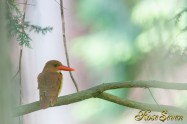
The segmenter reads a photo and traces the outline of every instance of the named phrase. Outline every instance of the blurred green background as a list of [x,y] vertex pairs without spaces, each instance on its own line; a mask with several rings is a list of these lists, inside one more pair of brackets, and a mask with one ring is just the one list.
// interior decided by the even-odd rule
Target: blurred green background
[[[81,78],[87,83],[91,83],[86,85],[93,86],[98,84],[98,82],[102,83],[126,80],[154,80],[175,81],[182,82],[184,78],[180,77],[182,72],[179,72],[180,68],[187,62],[186,50],[187,40],[187,15],[186,10],[187,4],[187,0],[144,0],[93,0],[77,0],[75,4],[75,15],[83,30],[80,36],[73,39],[71,46],[71,51],[76,61],[78,61],[85,66],[86,71]],[[95,123],[94,119],[103,124],[106,120],[124,118],[123,114],[128,108],[100,100],[92,100],[87,100],[79,103],[75,108],[75,114],[80,121],[89,122],[89,124]],[[117,90],[110,92],[124,98],[140,98],[139,102],[150,102],[155,104],[148,91],[136,93],[135,97],[132,97],[133,92],[127,88],[122,90]],[[180,100],[171,104],[178,105],[183,103],[187,100]],[[160,92],[153,91],[158,101],[160,100],[158,96]],[[172,78],[174,74],[178,78]],[[177,98],[173,98],[174,102]],[[166,104],[171,102],[166,101]]]
[[[187,22],[187,0],[63,0],[64,4],[65,24],[68,50],[70,58],[70,66],[76,69],[73,73],[81,91],[103,83],[139,80],[159,80],[167,82],[178,82],[180,83],[187,82]],[[28,42],[31,48],[23,47],[22,68],[22,84],[19,83],[19,76],[16,77],[13,86],[17,97],[21,96],[21,104],[27,104],[39,100],[39,95],[37,87],[37,76],[42,70],[46,62],[53,59],[59,60],[65,65],[67,65],[64,50],[62,34],[61,19],[59,1],[53,0],[32,0],[28,2],[26,13],[26,24],[38,25],[38,28],[47,26],[50,32],[45,35],[41,34],[36,34],[34,29],[31,33],[27,28],[26,32],[31,37],[24,37],[21,31],[22,40],[28,39]],[[46,110],[42,110],[25,115],[19,120],[23,120],[23,124],[60,124],[64,123],[77,124],[117,124],[136,123],[141,124],[160,123],[160,121],[147,122],[143,121],[138,122],[133,118],[140,110],[129,108],[96,98],[86,100],[66,106],[53,107]],[[182,108],[186,108],[187,99],[187,91],[181,91],[158,89],[150,89],[159,104],[170,105]],[[124,89],[106,91],[123,98],[145,103],[156,104],[147,88],[130,88]],[[11,56],[13,69],[12,74],[16,74],[19,62],[19,52],[20,46],[19,41],[22,41],[18,38],[13,38],[19,42],[12,42]],[[61,96],[76,92],[74,86],[67,72],[63,72],[64,80],[63,89],[60,95]],[[25,0],[17,0],[13,2],[20,7],[20,12],[22,15]],[[19,27],[12,26],[18,32],[23,29],[19,23],[21,15],[14,23]],[[16,14],[13,9],[11,14]],[[184,120],[182,123],[186,123]],[[12,22],[7,23],[12,24]]]

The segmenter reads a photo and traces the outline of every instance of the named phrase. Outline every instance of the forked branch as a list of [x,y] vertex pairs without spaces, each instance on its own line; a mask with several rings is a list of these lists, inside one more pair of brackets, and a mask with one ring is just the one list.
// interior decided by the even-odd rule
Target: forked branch
[[[85,90],[79,92],[64,96],[62,96],[58,98],[58,103],[55,105],[58,106],[70,104],[77,102],[82,101],[86,99],[93,98],[98,98],[102,99],[118,104],[128,107],[138,109],[156,111],[161,111],[165,110],[173,112],[180,113],[187,115],[187,111],[181,108],[176,107],[172,106],[164,105],[151,104],[143,103],[138,102],[122,98],[120,98],[111,94],[104,92],[104,91],[116,89],[125,88],[159,88],[164,89],[183,90],[187,90],[187,84],[185,83],[170,83],[158,81],[122,81],[124,82],[120,82],[106,83],[102,84],[89,89]],[[14,116],[19,116],[27,114],[32,112],[37,111],[41,109],[39,103],[39,101],[35,102],[17,107],[15,110]]]

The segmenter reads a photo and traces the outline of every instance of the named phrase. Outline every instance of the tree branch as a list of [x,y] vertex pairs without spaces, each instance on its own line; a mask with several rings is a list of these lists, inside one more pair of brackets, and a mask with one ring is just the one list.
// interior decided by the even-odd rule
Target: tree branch
[[[133,81],[106,83],[96,86],[92,88],[75,93],[72,94],[59,97],[58,100],[57,104],[54,106],[58,106],[65,105],[77,102],[82,101],[86,99],[93,98],[98,98],[102,99],[119,104],[125,106],[132,108],[145,110],[160,111],[165,110],[172,111],[184,114],[187,114],[187,112],[183,109],[172,106],[162,105],[158,105],[142,103],[126,99],[123,99],[118,97],[104,92],[104,91],[108,90],[124,88],[159,88],[164,89],[183,90],[187,90],[187,84],[185,83],[169,83],[160,81],[156,81],[152,80],[153,81]],[[40,104],[38,100],[37,102],[35,102],[17,107],[15,111],[14,116],[19,116],[27,114],[32,112],[37,111],[41,109],[39,104]]]
[[159,112],[163,112],[161,111],[166,110],[170,112],[171,113],[181,113],[185,115],[187,115],[187,111],[183,109],[172,106],[166,105],[161,105],[155,104],[157,105],[143,103],[130,100],[126,99],[123,99],[118,97],[111,94],[105,93],[105,92],[101,94],[97,97],[114,103],[121,105],[132,108],[137,109],[143,110],[146,111],[146,110],[149,111],[149,110]]
[[[68,67],[70,67],[69,56],[68,52],[66,39],[65,30],[65,21],[63,7],[63,0],[60,0],[60,5],[61,17],[62,27],[63,39],[64,43],[63,41],[64,45],[65,52],[66,58],[66,59]],[[77,91],[78,92],[79,91],[78,84],[76,82],[76,80],[75,80],[71,71],[69,71],[70,76],[74,84]]]

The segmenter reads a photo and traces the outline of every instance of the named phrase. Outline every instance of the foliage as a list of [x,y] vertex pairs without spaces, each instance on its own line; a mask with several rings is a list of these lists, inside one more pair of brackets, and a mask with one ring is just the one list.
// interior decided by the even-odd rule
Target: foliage
[[18,4],[16,4],[14,0],[7,0],[8,12],[7,14],[8,22],[9,37],[16,37],[16,39],[19,43],[22,46],[31,47],[30,43],[32,40],[29,34],[30,32],[39,33],[43,34],[44,35],[48,32],[52,31],[53,28],[48,26],[43,28],[39,26],[31,24],[30,23],[30,22],[24,20],[25,16],[24,12],[23,14],[22,14],[18,6]]
[[[187,14],[187,8],[184,9],[177,14],[174,18],[177,25],[179,23],[182,16],[184,16],[184,12],[185,13]],[[181,30],[182,32],[187,31],[187,25]]]

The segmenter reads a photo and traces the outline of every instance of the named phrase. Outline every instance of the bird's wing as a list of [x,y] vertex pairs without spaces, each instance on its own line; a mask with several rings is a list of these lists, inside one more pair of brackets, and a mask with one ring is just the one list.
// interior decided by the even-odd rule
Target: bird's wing
[[42,109],[46,109],[47,108],[51,105],[52,106],[56,104],[58,95],[60,88],[62,85],[62,75],[61,73],[53,72],[43,72],[39,74],[38,79],[38,86],[40,97],[40,101],[41,101],[40,105]]
[[45,77],[44,73],[41,73],[39,74],[37,80],[38,78],[38,89],[42,89],[40,88],[44,87],[45,82],[43,81],[45,81]]
[[44,94],[46,96],[58,96],[59,91],[62,85],[62,74],[55,72],[43,72],[39,74],[38,79],[38,88],[40,91],[40,95]]
[[60,76],[59,77],[61,81],[60,84],[60,86],[58,90],[58,97],[62,89],[63,81],[63,76],[61,72],[59,72]]

